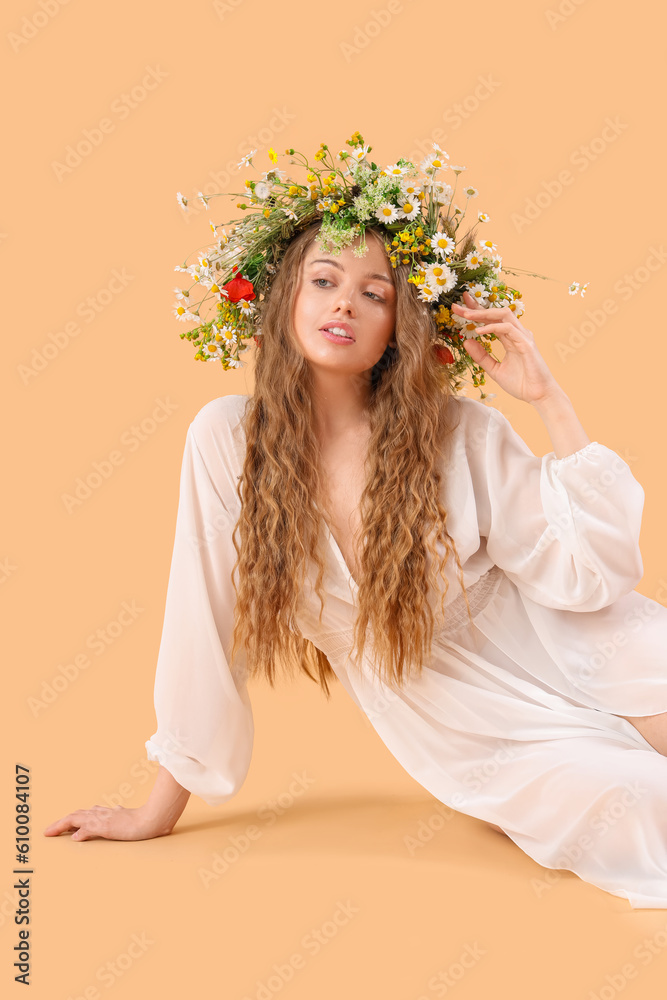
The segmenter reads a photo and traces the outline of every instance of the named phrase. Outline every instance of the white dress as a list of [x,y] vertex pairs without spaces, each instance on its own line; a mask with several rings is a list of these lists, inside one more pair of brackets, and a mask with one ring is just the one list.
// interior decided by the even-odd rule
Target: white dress
[[[499,826],[524,852],[546,869],[565,869],[638,907],[667,907],[667,760],[621,715],[647,715],[667,711],[667,608],[634,590],[644,572],[638,541],[645,493],[620,455],[596,440],[560,460],[552,452],[537,458],[501,412],[475,399],[456,396],[460,420],[450,438],[441,494],[464,572],[474,623],[469,623],[453,556],[448,559],[447,625],[435,636],[430,665],[402,691],[380,685],[365,659],[359,668],[351,660],[357,586],[328,527],[324,524],[326,561],[324,613],[313,588],[314,566],[309,566],[298,621],[303,634],[326,653],[335,673],[393,755],[416,781],[449,807]],[[231,538],[241,507],[236,489],[246,449],[239,420],[248,396],[232,395],[211,400],[192,419],[185,441],[175,539],[155,681],[156,733],[145,743],[148,759],[159,761],[179,783],[212,806],[227,802],[242,786],[250,764],[254,731],[244,650],[230,663],[234,594],[230,572],[237,556]]]

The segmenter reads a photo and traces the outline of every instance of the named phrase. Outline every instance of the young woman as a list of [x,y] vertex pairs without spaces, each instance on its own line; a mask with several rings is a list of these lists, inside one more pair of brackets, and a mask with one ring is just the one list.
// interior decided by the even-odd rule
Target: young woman
[[443,803],[499,828],[542,866],[568,870],[639,907],[667,907],[667,609],[633,590],[644,572],[638,544],[645,493],[620,455],[586,435],[569,399],[541,357],[532,334],[509,309],[478,309],[468,293],[458,314],[493,326],[506,354],[498,363],[474,340],[465,341],[470,354],[507,393],[535,407],[548,429],[554,451],[537,458],[498,410],[450,390],[429,344],[432,316],[400,269],[391,268],[380,231],[366,229],[368,253],[356,257],[353,244],[334,257],[321,250],[315,223],[291,239],[263,308],[253,396],[228,395],[210,401],[195,415],[186,435],[175,540],[155,687],[157,730],[146,743],[148,757],[161,765],[148,801],[138,809],[93,807],[72,812],[45,829],[48,836],[74,830],[73,838],[145,839],[170,834],[192,792],[213,806],[228,801],[245,781],[253,746],[253,719],[246,681],[261,672],[274,684],[275,666],[302,669],[328,693],[337,677],[406,770]]

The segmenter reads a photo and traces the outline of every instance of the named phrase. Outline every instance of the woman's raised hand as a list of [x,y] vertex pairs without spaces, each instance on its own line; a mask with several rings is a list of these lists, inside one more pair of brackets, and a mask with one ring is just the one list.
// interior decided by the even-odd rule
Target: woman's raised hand
[[91,808],[76,810],[51,824],[42,832],[47,836],[57,836],[64,832],[76,831],[72,834],[71,839],[81,841],[96,838],[127,841],[143,840],[166,835],[172,831],[146,813],[144,807],[130,808],[119,806],[110,807],[96,805]]
[[487,373],[503,389],[513,396],[533,404],[541,402],[562,390],[538,349],[531,331],[523,326],[513,311],[507,307],[480,308],[467,290],[463,295],[466,307],[455,303],[451,308],[458,316],[484,327],[485,331],[494,333],[505,350],[505,355],[501,361],[494,360],[488,353],[481,342],[472,338],[465,340],[463,345],[473,361]]

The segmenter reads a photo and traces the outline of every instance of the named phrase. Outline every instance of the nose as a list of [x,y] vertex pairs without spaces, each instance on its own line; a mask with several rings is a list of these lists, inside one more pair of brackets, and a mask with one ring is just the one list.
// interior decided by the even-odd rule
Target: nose
[[339,310],[350,315],[355,315],[355,309],[352,291],[345,283],[341,282],[338,288],[337,294],[335,298],[335,309]]

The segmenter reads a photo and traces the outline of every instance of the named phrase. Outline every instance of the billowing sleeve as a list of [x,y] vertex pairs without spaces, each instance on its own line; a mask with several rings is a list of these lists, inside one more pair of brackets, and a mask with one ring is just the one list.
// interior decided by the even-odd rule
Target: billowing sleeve
[[230,799],[243,784],[250,764],[254,734],[253,715],[246,687],[245,650],[241,650],[231,665],[229,660],[235,597],[231,574],[236,555],[231,536],[238,516],[239,500],[235,508],[232,491],[235,480],[228,415],[231,408],[217,405],[223,400],[214,400],[201,409],[188,428],[182,462],[175,535],[154,688],[157,730],[145,744],[148,759],[161,763],[180,784],[213,807]]
[[639,540],[645,493],[626,463],[615,451],[595,440],[559,460],[553,451],[541,457],[535,455],[501,412],[489,406],[483,468],[486,481],[481,504],[480,533],[486,535],[487,553],[527,597],[546,607],[577,611],[598,610],[633,590],[644,575]]

